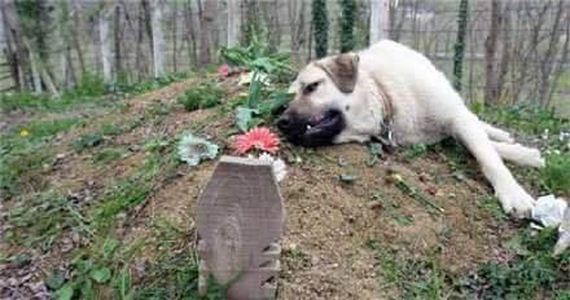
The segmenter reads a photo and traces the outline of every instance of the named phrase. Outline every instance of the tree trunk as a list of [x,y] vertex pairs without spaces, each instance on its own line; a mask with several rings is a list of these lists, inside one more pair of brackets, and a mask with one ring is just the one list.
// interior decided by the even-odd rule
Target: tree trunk
[[78,60],[82,75],[86,73],[86,64],[84,59],[82,47],[81,46],[80,35],[81,27],[82,29],[80,15],[81,9],[80,5],[78,1],[73,1],[73,15],[74,25],[72,29],[72,36],[74,45],[78,58]]
[[369,44],[371,45],[383,39],[388,37],[389,27],[389,0],[370,0],[370,23]]
[[461,91],[462,87],[463,60],[464,56],[465,46],[465,40],[468,18],[468,0],[460,0],[459,10],[458,25],[457,37],[454,49],[454,63],[453,67],[454,81],[454,87],[457,91]]
[[[200,34],[200,55],[199,62],[201,66],[211,63],[211,49],[210,32],[212,29],[210,25],[213,20],[213,15],[215,12],[216,2],[213,0],[198,0],[199,8],[198,6],[201,27]],[[204,5],[202,5],[202,1],[204,1]]]
[[110,30],[110,16],[111,12],[109,8],[105,4],[99,13],[99,37],[101,58],[103,69],[103,78],[106,83],[113,83],[112,68],[112,56]]
[[485,74],[486,78],[485,91],[485,103],[490,104],[497,104],[499,96],[496,68],[495,67],[497,62],[496,59],[498,41],[502,23],[501,10],[501,0],[491,0],[491,24],[488,35],[485,42]]
[[327,8],[327,2],[324,0],[313,0],[312,5],[312,29],[314,34],[315,44],[315,51],[317,58],[321,58],[327,56],[328,50],[328,32],[329,24]]
[[20,58],[21,54],[18,54],[15,34],[13,34],[14,30],[13,31],[8,19],[7,8],[8,3],[2,2],[0,5],[0,13],[2,18],[2,22],[4,37],[6,45],[5,53],[8,64],[10,68],[10,73],[14,83],[16,89],[21,91],[25,89],[25,84],[21,70],[22,67]]
[[234,0],[232,1],[228,1],[227,18],[227,47],[233,47],[238,45],[240,40],[241,20],[241,0]]
[[114,10],[114,26],[113,30],[114,34],[114,45],[115,51],[114,55],[115,61],[115,80],[118,81],[121,75],[123,68],[122,68],[121,45],[121,21],[120,23],[121,17],[121,7],[117,4]]
[[172,47],[173,51],[172,58],[172,64],[174,73],[178,72],[177,71],[177,55],[178,51],[177,42],[178,39],[177,34],[178,10],[178,3],[179,2],[175,1],[171,4],[173,5],[172,10]]
[[305,12],[307,8],[304,0],[296,1],[298,0],[288,1],[288,15],[290,24],[291,40],[291,52],[293,56],[293,60],[295,64],[300,64],[301,62],[300,50],[305,43],[306,38],[305,25]]
[[192,4],[191,0],[185,3],[185,7],[184,20],[187,31],[184,36],[187,42],[188,47],[188,51],[189,61],[191,65],[197,65],[197,49],[195,24],[196,24],[193,20],[193,13]]
[[341,53],[345,53],[354,49],[355,43],[354,31],[356,14],[356,0],[341,0],[340,4],[341,8],[340,31],[339,35],[340,37],[340,49]]
[[152,26],[153,62],[153,69],[154,77],[157,78],[163,76],[165,73],[165,52],[164,54],[165,47],[165,43],[162,25],[163,13],[163,8],[164,2],[160,1],[151,1],[151,22]]

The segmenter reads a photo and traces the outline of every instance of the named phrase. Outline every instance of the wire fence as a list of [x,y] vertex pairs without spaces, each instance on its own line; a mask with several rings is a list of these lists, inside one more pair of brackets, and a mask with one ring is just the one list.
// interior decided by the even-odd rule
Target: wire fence
[[[568,66],[569,13],[570,0],[508,1],[501,9],[501,23],[495,56],[491,59],[486,51],[492,23],[493,12],[488,1],[470,1],[465,51],[462,94],[469,101],[481,101],[489,89],[487,75],[489,66],[501,74],[499,97],[503,103],[534,102],[543,105],[567,106],[570,112],[570,74]],[[199,69],[205,63],[218,64],[217,51],[227,45],[229,24],[228,1],[203,0],[199,1],[173,1],[164,1],[161,27],[165,40],[164,52],[166,72],[181,72]],[[400,0],[389,14],[390,28],[386,34],[392,39],[407,45],[425,54],[451,79],[454,49],[457,33],[458,1],[438,1]],[[315,58],[313,34],[311,23],[311,0],[277,0],[263,1],[239,0],[238,18],[242,30],[251,20],[260,23],[272,45],[280,51],[290,53],[295,63],[300,66]],[[131,82],[152,77],[152,38],[145,22],[145,12],[139,1],[107,1],[116,6],[111,23],[111,30],[118,41],[113,44],[114,60],[121,65],[113,67]],[[100,1],[78,1],[70,12],[71,33],[77,35],[64,39],[67,43],[52,43],[49,50],[51,67],[61,83],[65,81],[63,67],[78,70],[81,59],[89,72],[101,74],[102,65],[98,11]],[[357,1],[357,18],[354,29],[356,49],[367,47],[370,22],[370,1]],[[340,8],[337,1],[328,1],[329,31],[328,53],[333,54],[340,52],[339,29]],[[7,74],[8,68],[0,63],[0,87],[6,88],[14,84]],[[61,64],[63,52],[71,58],[66,67]],[[209,60],[203,61],[204,51],[208,51]],[[254,18],[247,14],[249,10],[255,10]],[[3,40],[6,28],[0,31]]]

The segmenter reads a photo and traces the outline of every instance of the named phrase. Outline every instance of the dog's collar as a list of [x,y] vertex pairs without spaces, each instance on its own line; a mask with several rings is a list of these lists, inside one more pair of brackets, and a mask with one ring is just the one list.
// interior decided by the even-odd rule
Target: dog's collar
[[378,99],[382,107],[382,120],[380,124],[380,135],[376,137],[384,146],[387,150],[392,150],[392,148],[396,147],[396,143],[393,138],[392,124],[393,122],[393,113],[394,113],[391,101],[389,97],[386,93],[381,83],[374,79],[373,79],[376,84],[378,92]]

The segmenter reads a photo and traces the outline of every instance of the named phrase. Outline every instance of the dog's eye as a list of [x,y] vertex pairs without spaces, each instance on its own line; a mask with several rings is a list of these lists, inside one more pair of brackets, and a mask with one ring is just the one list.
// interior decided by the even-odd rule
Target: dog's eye
[[303,90],[303,94],[307,95],[315,91],[317,88],[319,84],[319,82],[314,82],[306,86]]

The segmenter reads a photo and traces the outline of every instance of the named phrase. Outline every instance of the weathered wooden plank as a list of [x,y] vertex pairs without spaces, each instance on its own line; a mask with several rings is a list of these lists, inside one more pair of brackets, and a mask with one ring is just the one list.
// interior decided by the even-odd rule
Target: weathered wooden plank
[[201,259],[201,292],[205,292],[207,279],[210,274],[221,284],[227,286],[227,299],[274,299],[276,289],[275,280],[280,268],[278,259],[281,251],[278,242],[282,234],[284,214],[282,200],[278,186],[273,176],[271,164],[264,161],[225,156],[220,161],[199,200],[197,214],[197,226],[199,238],[199,251]]

